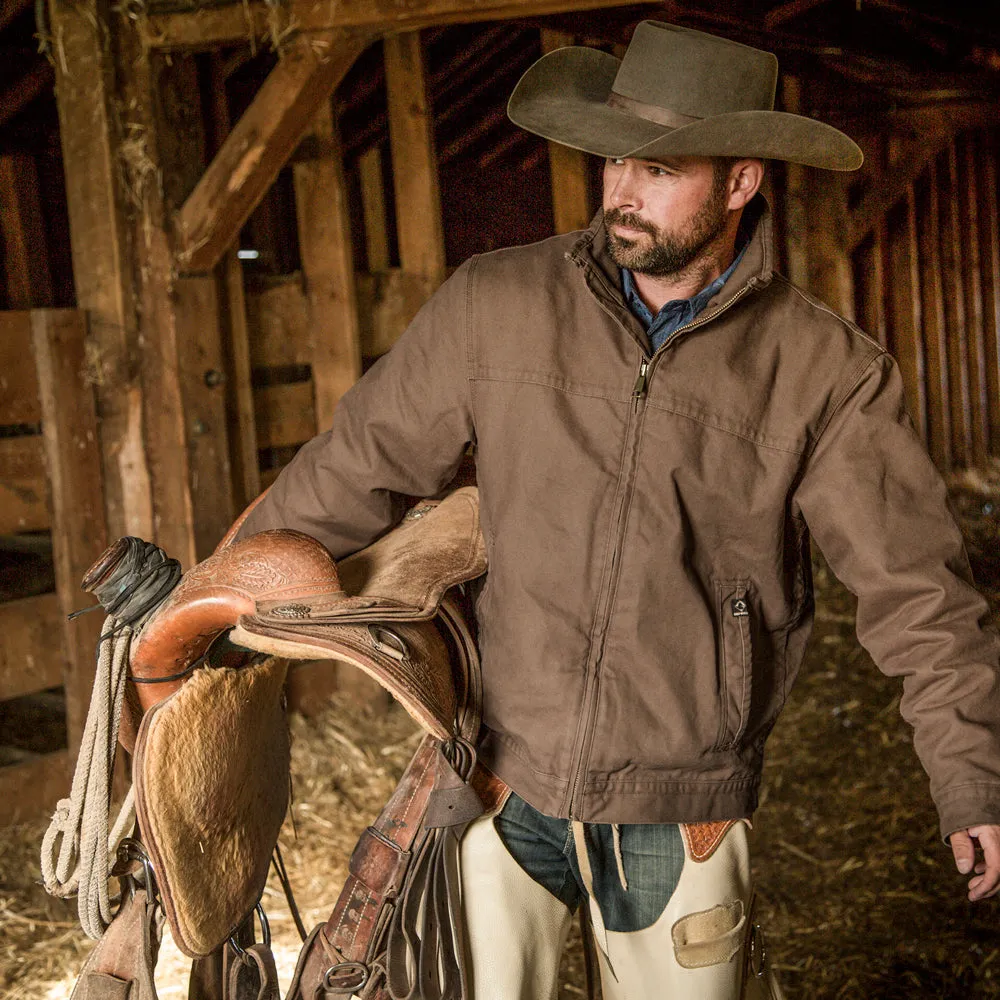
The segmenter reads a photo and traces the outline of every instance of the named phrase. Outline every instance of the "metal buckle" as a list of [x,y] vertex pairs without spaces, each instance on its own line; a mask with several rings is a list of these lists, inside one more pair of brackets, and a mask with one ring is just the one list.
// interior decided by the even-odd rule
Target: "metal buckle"
[[[370,970],[364,963],[356,961],[347,961],[331,966],[324,974],[322,982],[322,990],[337,995],[349,995],[355,993],[366,985],[370,978]],[[337,983],[333,981],[333,976],[354,976],[353,981]]]
[[758,923],[752,923],[750,932],[748,950],[748,962],[749,968],[755,978],[761,978],[765,975],[767,959],[764,932]]
[[405,642],[397,633],[382,625],[369,624],[367,628],[375,650],[399,661],[406,659],[409,655],[408,647]]
[[[134,838],[126,837],[119,843],[116,853],[116,863],[112,872],[122,881],[126,883],[130,899],[134,897],[137,885],[144,887],[150,901],[158,896],[157,884],[152,864],[141,842]],[[133,862],[138,862],[143,870],[141,876],[130,869]]]

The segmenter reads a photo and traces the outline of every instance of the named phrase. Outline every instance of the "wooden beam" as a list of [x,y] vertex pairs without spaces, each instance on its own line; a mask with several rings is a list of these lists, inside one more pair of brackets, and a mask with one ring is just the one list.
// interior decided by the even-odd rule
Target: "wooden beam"
[[963,241],[965,252],[963,277],[966,305],[966,320],[968,335],[968,360],[971,408],[973,461],[976,467],[981,469],[986,467],[989,444],[989,425],[983,295],[982,288],[980,238],[981,216],[976,179],[976,166],[979,159],[979,149],[972,136],[965,134],[960,139],[958,145]]
[[358,167],[360,179],[361,195],[366,241],[368,272],[378,272],[388,270],[390,261],[387,218],[382,154],[380,146],[374,146],[358,158]]
[[854,320],[854,291],[850,257],[843,240],[847,207],[847,191],[844,174],[825,176],[819,171],[808,171],[806,179],[808,201],[807,224],[807,289],[842,316]]
[[176,221],[177,258],[182,271],[195,272],[211,270],[238,235],[241,226],[264,195],[302,137],[316,111],[370,41],[370,35],[331,30],[313,35],[299,34],[287,46],[282,57],[239,122],[235,126],[179,212]]
[[979,190],[983,215],[982,266],[986,338],[988,409],[990,425],[990,455],[1000,456],[1000,207],[998,203],[997,143],[995,134],[984,145],[984,153],[978,176]]
[[796,18],[816,8],[827,4],[830,0],[789,0],[767,12],[764,17],[764,25],[769,30],[774,30],[788,21]]
[[[787,272],[790,280],[801,287],[806,288],[809,282],[807,241],[808,233],[807,205],[808,187],[807,168],[795,163],[786,163],[785,168],[785,223]],[[788,113],[801,114],[804,103],[801,81],[796,77],[785,74],[781,78],[782,109]]]
[[425,276],[439,283],[445,278],[444,239],[433,128],[433,112],[428,94],[420,36],[417,31],[386,38],[384,45],[398,240],[401,266],[404,270]]
[[0,126],[11,120],[39,96],[53,87],[55,75],[52,65],[45,60],[41,60],[26,73],[19,77],[11,84],[0,92]]
[[322,104],[313,121],[313,134],[325,155],[310,162],[294,164],[293,173],[300,252],[310,316],[309,323],[316,431],[325,431],[331,426],[336,403],[361,375],[360,339],[348,199],[338,135],[328,99]]
[[41,434],[0,438],[0,534],[13,534],[22,532],[50,530],[51,525],[49,498],[50,492],[43,451],[43,442]]
[[[588,186],[588,162],[587,155],[578,150],[550,141],[548,145],[550,169],[554,232],[559,234],[587,228],[592,217]],[[575,44],[574,37],[565,33],[545,29],[541,30],[541,45],[544,53]]]
[[38,818],[52,812],[59,799],[65,796],[72,777],[71,758],[67,752],[62,751],[43,755],[28,761],[0,769],[0,828]]
[[889,170],[871,181],[850,215],[845,236],[847,246],[853,249],[865,238],[879,219],[883,218],[909,191],[928,166],[947,146],[950,139],[928,144],[925,136],[922,142],[918,140],[903,145],[899,154]]
[[[219,277],[223,335],[222,352],[224,359],[224,385],[234,507],[238,511],[244,509],[261,491],[258,449],[251,376],[250,345],[243,270],[236,247],[230,247],[223,260]],[[220,148],[231,131],[231,121],[226,89],[226,78],[231,70],[229,64],[216,53],[211,60],[212,86],[212,113],[214,149]]]
[[0,603],[0,633],[5,638],[0,647],[0,702],[64,684],[61,643],[52,640],[63,632],[63,614],[56,593],[49,593]]
[[421,275],[416,275],[394,268],[377,274],[358,274],[359,314],[361,318],[361,339],[363,354],[369,357],[377,357],[389,350],[433,291],[431,280]]
[[915,198],[911,189],[899,211],[890,216],[889,228],[888,257],[890,280],[888,291],[890,340],[892,352],[898,363],[903,379],[908,411],[922,440],[927,441],[927,407],[924,350],[922,336],[922,308],[919,285]]
[[2,30],[17,17],[32,5],[33,0],[7,0],[6,4],[0,9],[0,30]]
[[917,214],[919,241],[918,253],[923,325],[927,362],[928,446],[935,463],[942,472],[950,471],[952,464],[952,440],[948,374],[948,350],[940,256],[940,205],[936,164],[932,162],[928,169],[928,176],[917,191]]
[[1,311],[0,316],[0,425],[32,425],[40,423],[42,414],[37,373],[30,349],[31,339],[30,311]]
[[137,344],[136,303],[128,246],[129,240],[119,179],[122,163],[113,67],[103,27],[110,16],[106,0],[49,0],[52,34],[59,39],[59,57],[56,61],[56,94],[67,196],[75,290],[78,307],[88,312],[99,415],[106,511],[111,536],[130,534],[151,539],[154,533],[150,476],[142,438],[142,392],[135,363]]
[[85,378],[86,317],[80,310],[34,310],[31,315],[33,353],[38,372],[43,414],[43,429],[52,501],[52,542],[58,600],[62,618],[62,641],[66,662],[64,679],[69,747],[75,753],[83,732],[95,671],[94,651],[100,634],[101,622],[94,614],[68,622],[67,615],[93,603],[79,586],[84,573],[108,545],[93,387]]
[[968,468],[972,461],[972,429],[970,388],[967,364],[968,351],[967,332],[963,287],[964,256],[962,252],[964,237],[962,225],[957,154],[953,143],[941,156],[942,164],[938,174],[941,187],[940,203],[941,213],[941,259],[947,331],[949,384],[949,397],[951,401],[952,454],[955,465]]
[[47,239],[39,191],[37,171],[33,157],[23,153],[0,154],[0,233],[2,240],[8,309],[26,309],[47,307],[53,305],[53,287],[48,265]]
[[[605,0],[410,0],[404,5],[395,0],[340,0],[336,4],[325,0],[289,0],[286,6],[289,23],[310,32],[347,28],[361,28],[375,33],[419,30],[430,26],[530,17],[600,9],[619,5]],[[149,17],[146,27],[146,44],[153,48],[185,48],[206,49],[245,41],[249,37],[265,38],[271,30],[269,8],[262,0],[249,0],[246,4],[202,9],[195,11]],[[652,4],[658,0],[637,0],[641,4]]]

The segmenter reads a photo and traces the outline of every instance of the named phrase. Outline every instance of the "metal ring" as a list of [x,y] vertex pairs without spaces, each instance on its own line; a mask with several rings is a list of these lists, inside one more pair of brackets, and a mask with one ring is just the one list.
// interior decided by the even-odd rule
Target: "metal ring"
[[[255,908],[261,927],[262,942],[266,948],[270,948],[271,944],[271,936],[269,924],[261,902],[258,902]],[[245,957],[246,953],[245,949],[238,943],[235,932],[229,937],[228,942],[238,956]]]
[[[322,982],[322,988],[329,993],[344,995],[351,995],[366,985],[370,977],[370,970],[363,962],[349,961],[339,963],[330,967],[324,974]],[[337,985],[330,980],[332,975],[348,975],[353,974],[357,977],[357,981],[353,981],[348,984]]]
[[395,632],[386,626],[369,624],[368,632],[376,650],[394,659],[401,661],[409,656],[408,648],[404,640]]
[[[152,863],[141,842],[131,837],[122,839],[117,850],[117,858],[126,862],[139,862],[143,871],[142,883],[150,900],[158,895],[157,883]],[[134,896],[135,886],[139,881],[137,875],[129,873],[123,877],[129,879],[129,890],[130,896]]]

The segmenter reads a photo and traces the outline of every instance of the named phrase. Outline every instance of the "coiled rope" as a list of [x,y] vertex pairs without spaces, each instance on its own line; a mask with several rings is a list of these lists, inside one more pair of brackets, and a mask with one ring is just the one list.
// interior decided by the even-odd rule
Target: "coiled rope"
[[41,866],[45,889],[54,896],[67,897],[77,893],[79,919],[87,936],[99,939],[113,917],[108,889],[109,875],[119,841],[128,834],[134,823],[134,795],[131,787],[109,832],[109,821],[114,763],[132,638],[175,587],[181,575],[178,561],[168,558],[158,546],[127,536],[109,551],[110,567],[90,589],[108,613],[98,645],[95,681],[69,799],[60,799],[42,843]]

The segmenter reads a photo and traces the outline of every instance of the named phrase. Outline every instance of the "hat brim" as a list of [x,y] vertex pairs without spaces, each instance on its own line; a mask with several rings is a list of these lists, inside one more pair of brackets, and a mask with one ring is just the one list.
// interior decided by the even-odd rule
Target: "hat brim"
[[601,157],[652,158],[675,156],[715,156],[777,159],[830,170],[848,171],[857,169],[864,159],[861,150],[848,136],[827,124],[803,116],[773,111],[743,111],[718,115],[672,129],[607,105],[620,60],[599,50],[569,46],[547,54],[529,68],[515,87],[508,103],[508,116],[516,125],[545,138]]

